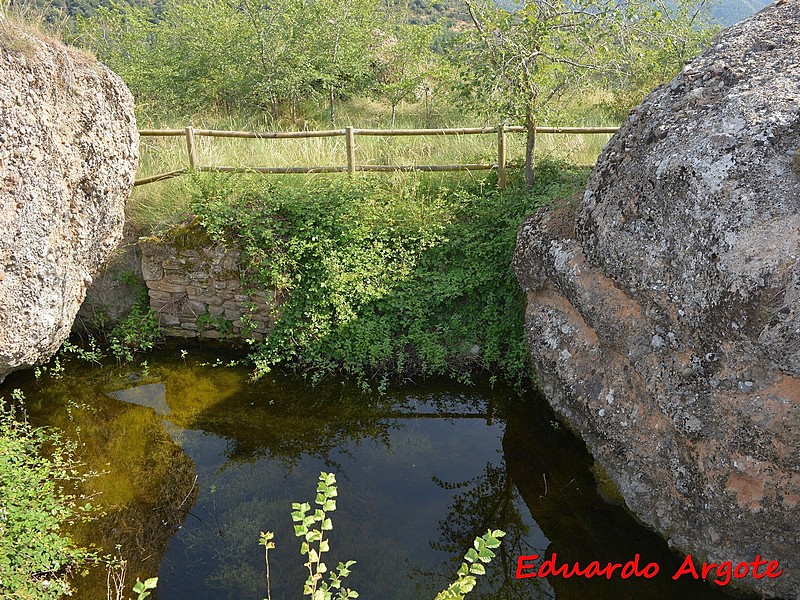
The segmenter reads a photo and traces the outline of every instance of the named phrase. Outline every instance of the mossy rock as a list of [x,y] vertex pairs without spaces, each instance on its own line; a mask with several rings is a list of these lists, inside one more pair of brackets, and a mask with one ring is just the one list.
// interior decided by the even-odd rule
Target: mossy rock
[[597,490],[599,494],[605,501],[615,505],[625,506],[625,500],[619,488],[606,471],[599,463],[595,462],[592,468],[592,473],[597,484]]
[[164,232],[159,235],[148,238],[145,241],[161,245],[173,245],[179,252],[185,250],[200,250],[218,245],[218,242],[213,241],[197,216],[193,216],[187,221]]

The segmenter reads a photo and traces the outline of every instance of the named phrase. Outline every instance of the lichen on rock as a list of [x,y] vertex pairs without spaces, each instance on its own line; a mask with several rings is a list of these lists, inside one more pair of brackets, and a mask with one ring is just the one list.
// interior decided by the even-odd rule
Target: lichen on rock
[[526,329],[537,378],[554,408],[582,434],[595,458],[619,488],[630,510],[680,549],[714,561],[752,561],[755,555],[782,562],[782,577],[733,581],[766,596],[797,598],[800,583],[800,183],[796,157],[800,146],[800,1],[790,0],[775,4],[717,37],[711,48],[637,107],[606,147],[593,172],[570,233],[553,213],[541,212],[526,221],[519,233],[514,268],[527,296]]
[[48,39],[0,16],[0,381],[10,372],[48,360],[68,335],[89,283],[122,235],[125,204],[133,183],[138,160],[138,139],[131,95],[120,78],[87,54]]

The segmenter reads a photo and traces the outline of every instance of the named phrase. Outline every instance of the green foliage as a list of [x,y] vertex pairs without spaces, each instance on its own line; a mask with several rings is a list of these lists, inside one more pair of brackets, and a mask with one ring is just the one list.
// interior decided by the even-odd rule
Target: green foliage
[[233,333],[233,325],[231,321],[223,316],[215,316],[211,314],[207,307],[205,312],[197,317],[196,323],[200,331],[204,331],[208,329],[215,330],[221,333],[225,338]]
[[[292,503],[292,517],[296,536],[303,539],[300,552],[309,559],[304,564],[309,573],[304,585],[303,595],[309,596],[314,600],[346,600],[360,597],[356,591],[342,587],[344,579],[351,573],[350,569],[356,561],[339,562],[335,571],[329,571],[322,559],[324,554],[330,551],[330,544],[326,536],[333,528],[332,520],[328,515],[336,509],[336,497],[338,493],[334,474],[322,472],[320,474],[315,502],[318,507],[311,514],[311,505],[307,503]],[[265,546],[265,559],[267,574],[267,588],[269,597],[269,568],[268,551],[275,548],[274,532],[261,532],[259,544]]]
[[708,20],[704,2],[696,0],[679,0],[666,4],[660,0],[558,0],[554,2],[533,1],[521,3],[517,10],[507,10],[488,0],[466,0],[475,29],[464,34],[457,45],[454,60],[462,66],[463,93],[469,95],[475,103],[488,103],[501,115],[516,121],[538,115],[556,100],[577,90],[609,85],[613,88],[637,89],[645,83],[655,85],[668,79],[707,44],[714,30]]
[[66,341],[62,344],[59,353],[65,355],[72,355],[81,360],[87,363],[92,363],[98,365],[102,365],[102,360],[105,356],[96,339],[90,336],[88,340],[87,347],[82,346]]
[[[133,92],[140,112],[158,112],[167,108],[189,114],[210,109],[267,109],[275,120],[290,117],[292,126],[305,124],[315,111],[307,106],[328,104],[330,121],[335,121],[335,102],[357,95],[384,98],[395,109],[415,92],[429,101],[434,96],[449,100],[455,87],[475,112],[489,117],[494,124],[501,115],[519,124],[533,105],[540,117],[561,98],[578,90],[594,93],[601,85],[613,95],[613,111],[641,96],[643,90],[666,79],[708,42],[713,31],[704,0],[580,0],[570,1],[417,0],[401,3],[372,0],[277,0],[267,3],[251,0],[22,0],[22,5],[45,6],[49,15],[68,15],[72,22],[63,28],[70,42],[89,49],[121,75]],[[446,46],[456,71],[442,55]]]
[[434,25],[424,26],[401,23],[384,32],[379,32],[376,64],[377,94],[388,102],[392,108],[391,127],[395,125],[396,109],[399,103],[415,93],[428,94],[438,78],[439,72],[443,67],[439,58],[432,50],[434,41],[442,29]]
[[614,70],[608,69],[604,74],[604,81],[611,95],[611,101],[605,104],[620,118],[624,118],[631,106],[638,104],[644,96],[657,86],[675,76],[685,65],[707,47],[720,28],[712,22],[709,12],[709,4],[695,0],[675,0],[667,4],[660,1],[648,2],[641,6],[635,3],[628,9],[623,27],[625,43],[617,48],[614,54]]
[[132,361],[135,353],[142,351],[146,352],[154,348],[163,336],[158,319],[150,307],[147,289],[143,284],[137,282],[137,296],[129,314],[113,329],[108,338],[109,350],[119,360]]
[[[335,571],[330,571],[322,560],[323,554],[330,551],[330,545],[326,535],[334,528],[329,514],[336,510],[337,488],[335,474],[321,471],[315,501],[317,508],[312,511],[310,503],[292,503],[292,518],[296,537],[302,538],[301,553],[309,559],[304,564],[309,573],[304,585],[304,595],[316,600],[346,600],[360,597],[356,591],[342,587],[343,581],[350,573],[355,561],[339,562]],[[456,580],[436,596],[436,600],[461,600],[476,586],[477,576],[486,574],[485,566],[496,556],[492,550],[500,546],[500,539],[507,534],[501,530],[489,530],[485,535],[476,538],[464,557],[464,561],[458,571]],[[267,573],[267,588],[269,597],[269,570],[268,551],[275,548],[273,532],[261,532],[259,544],[265,547],[265,558]]]
[[[74,455],[75,447],[51,430],[32,427],[14,405],[0,398],[0,593],[1,597],[42,600],[59,598],[70,591],[68,577],[88,555],[84,551],[76,548],[63,530],[65,523],[81,518],[81,513],[92,508],[86,504],[81,505],[79,499],[64,492],[62,488],[78,479]],[[14,392],[15,403],[23,400],[21,394]]]
[[138,594],[137,600],[144,600],[151,595],[149,590],[155,590],[157,586],[158,578],[154,577],[155,578],[149,578],[142,582],[137,578],[136,582],[133,588],[134,593]]
[[454,59],[462,66],[461,92],[474,103],[487,105],[512,122],[522,122],[526,128],[528,140],[526,151],[526,185],[530,187],[534,179],[535,127],[545,108],[566,95],[609,84],[615,92],[623,92],[630,101],[644,86],[660,83],[672,76],[709,38],[701,17],[704,0],[678,0],[672,9],[658,0],[557,0],[553,2],[537,0],[522,3],[517,10],[509,11],[488,0],[466,0],[475,29],[461,36]]
[[282,363],[318,379],[332,372],[353,376],[364,385],[384,386],[391,376],[442,375],[465,379],[472,369],[487,369],[520,383],[526,375],[522,319],[524,299],[510,267],[518,227],[524,217],[550,198],[569,197],[584,185],[587,173],[544,162],[541,179],[531,195],[516,189],[499,192],[489,180],[463,184],[463,179],[403,178],[400,187],[387,178],[314,178],[297,187],[286,180],[259,181],[247,187],[240,178],[200,179],[193,206],[211,236],[223,242],[234,240],[241,245],[249,286],[274,289],[283,301],[274,330],[253,356],[259,375]]
[[181,0],[169,3],[157,19],[151,7],[139,7],[124,3],[99,7],[91,18],[78,18],[75,42],[90,49],[124,79],[140,105],[167,104],[186,108],[228,103],[236,106],[248,87],[247,38],[243,33],[247,26],[246,17],[223,0]]
[[[303,539],[301,546],[301,553],[309,558],[304,565],[310,573],[304,584],[304,595],[308,595],[314,600],[345,600],[359,597],[358,592],[342,587],[343,580],[351,573],[350,568],[356,561],[339,562],[337,569],[328,574],[330,581],[325,580],[328,569],[322,559],[324,554],[330,550],[329,542],[325,537],[326,533],[333,530],[332,520],[328,515],[336,509],[336,497],[338,493],[334,474],[322,472],[320,475],[315,503],[318,507],[310,515],[311,505],[307,503],[293,503],[291,516],[294,523],[295,535]],[[337,590],[335,597],[332,590]]]
[[466,594],[473,590],[477,582],[476,576],[486,575],[484,564],[488,564],[496,555],[492,550],[500,546],[500,538],[506,535],[502,530],[490,530],[485,534],[475,539],[473,545],[466,553],[463,562],[458,571],[456,580],[449,587],[438,594],[435,600],[462,600]]
[[98,8],[90,18],[78,18],[75,42],[93,51],[125,80],[140,104],[170,105],[183,110],[213,106],[237,107],[254,106],[280,111],[286,103],[294,109],[301,99],[311,96],[328,98],[354,93],[367,83],[372,53],[370,47],[378,6],[376,0],[321,0],[311,3],[281,0],[267,4],[250,0],[235,4],[225,0],[175,0],[162,6],[137,7],[126,3],[112,4]]

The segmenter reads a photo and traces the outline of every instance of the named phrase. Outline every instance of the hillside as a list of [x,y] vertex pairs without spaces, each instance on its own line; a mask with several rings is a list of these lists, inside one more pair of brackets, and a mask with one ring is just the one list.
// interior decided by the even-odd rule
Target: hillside
[[724,27],[730,26],[740,21],[770,4],[772,0],[720,0],[717,4],[712,6],[711,12],[714,20]]
[[[424,24],[443,21],[447,24],[470,21],[464,0],[410,0],[407,5],[409,14],[409,22],[413,24]],[[28,5],[45,16],[48,21],[56,22],[66,16],[90,16],[98,6],[113,4],[113,0],[22,0],[18,5]],[[725,27],[740,21],[771,3],[771,0],[718,0],[712,4],[711,12],[714,21]],[[164,6],[166,0],[121,0],[130,4],[141,6],[152,4]],[[515,0],[495,0],[497,5],[510,10],[521,4]]]

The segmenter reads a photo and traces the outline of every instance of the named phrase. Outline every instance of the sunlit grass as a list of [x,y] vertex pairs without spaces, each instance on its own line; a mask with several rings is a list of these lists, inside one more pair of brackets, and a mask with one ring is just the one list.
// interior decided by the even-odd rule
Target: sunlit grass
[[[289,139],[239,139],[196,136],[197,162],[203,166],[254,167],[315,167],[346,166],[345,137]],[[497,135],[492,133],[479,135],[375,137],[356,135],[356,164],[361,165],[415,165],[497,164]],[[174,179],[136,187],[128,205],[128,217],[133,224],[144,229],[159,229],[182,221],[189,213],[188,200],[192,183],[185,176]],[[293,124],[285,121],[273,122],[267,114],[217,115],[208,113],[200,115],[139,118],[140,128],[178,129],[191,126],[197,129],[271,131],[333,128],[322,119]],[[536,157],[562,160],[577,165],[592,165],[611,135],[605,134],[540,134],[537,138]],[[187,139],[181,137],[142,137],[138,178],[188,168]],[[350,123],[357,128],[389,128],[389,109],[374,101],[362,99],[342,104],[338,112],[337,130]],[[487,125],[483,123],[458,121],[458,115],[411,105],[398,114],[396,128],[473,127]],[[524,163],[525,133],[508,133],[507,138],[507,162],[518,169]],[[574,123],[586,126],[615,124],[600,121],[597,115],[588,114],[585,121]],[[309,175],[259,175],[255,177],[305,178]],[[449,175],[468,178],[470,173]],[[400,174],[399,178],[409,178],[409,174]]]

